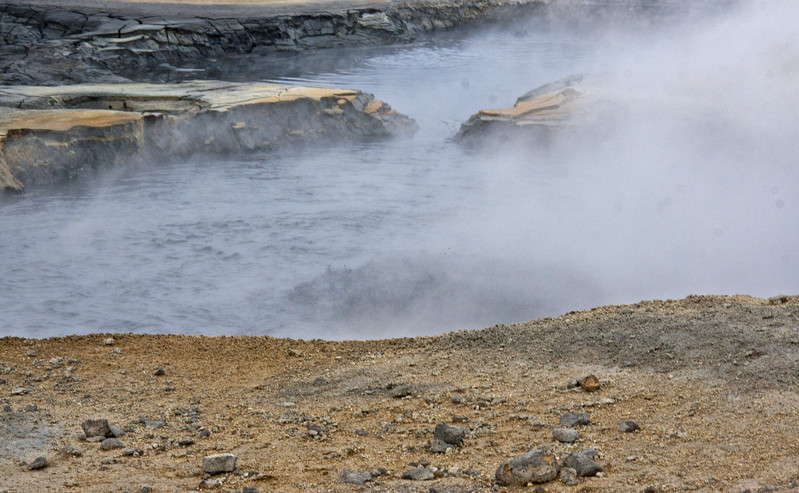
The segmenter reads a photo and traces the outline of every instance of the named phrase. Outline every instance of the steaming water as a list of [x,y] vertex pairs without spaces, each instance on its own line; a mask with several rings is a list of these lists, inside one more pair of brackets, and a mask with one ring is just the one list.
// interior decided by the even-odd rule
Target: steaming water
[[[63,186],[41,187],[0,204],[0,334],[41,337],[103,331],[263,334],[309,338],[372,338],[433,333],[529,319],[604,304],[683,296],[693,293],[743,293],[764,296],[797,291],[799,223],[797,193],[799,39],[787,19],[796,19],[797,7],[775,2],[750,12],[678,31],[594,33],[534,24],[458,40],[442,40],[405,47],[329,52],[306,57],[219,62],[212,74],[218,77],[358,88],[371,92],[417,120],[421,130],[410,140],[313,147],[252,156],[140,165],[108,170]],[[479,108],[511,106],[517,96],[539,85],[575,73],[603,74],[608,97],[625,110],[596,137],[556,142],[546,150],[500,148],[487,155],[465,151],[449,141],[460,123]]]

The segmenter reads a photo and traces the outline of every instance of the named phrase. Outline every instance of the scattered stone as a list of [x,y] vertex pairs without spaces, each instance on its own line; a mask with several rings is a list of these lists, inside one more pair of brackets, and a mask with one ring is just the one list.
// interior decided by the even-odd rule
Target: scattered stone
[[563,414],[560,418],[560,425],[563,427],[571,428],[575,426],[586,425],[590,423],[590,417],[589,413],[583,412],[571,412]]
[[318,386],[326,385],[329,383],[328,380],[323,377],[316,377],[313,382],[313,385]]
[[561,469],[559,476],[562,483],[568,486],[573,486],[579,484],[576,470],[570,467],[565,467]]
[[456,394],[451,394],[450,397],[450,401],[453,403],[457,404],[461,404],[465,402],[465,398],[463,396]]
[[246,486],[242,488],[242,493],[260,493],[259,489],[255,487],[251,486]]
[[103,344],[109,346],[113,345],[115,343],[115,339],[111,337],[103,340]]
[[640,430],[640,426],[634,421],[620,421],[618,425],[619,431],[623,433],[629,433]]
[[593,392],[599,390],[601,385],[599,379],[595,375],[591,374],[578,380],[577,384],[587,392]]
[[38,406],[34,404],[28,404],[30,405],[26,405],[25,410],[27,412],[34,412],[38,411]]
[[217,454],[203,457],[202,471],[209,474],[216,474],[235,471],[237,456],[231,453],[224,453],[222,454]]
[[166,424],[165,420],[161,419],[151,419],[147,416],[141,415],[139,418],[140,422],[147,428],[152,428],[156,429],[164,427]]
[[122,352],[121,348],[117,347],[116,347],[112,349],[112,353],[115,354],[121,354]]
[[199,485],[199,489],[214,489],[220,487],[222,484],[222,480],[213,478],[208,478],[201,481]]
[[30,389],[29,389],[25,387],[13,387],[11,390],[11,395],[25,395],[29,393]]
[[111,437],[112,433],[107,419],[90,419],[85,421],[81,424],[83,431],[87,438],[98,437]]
[[165,376],[166,374],[165,370],[162,368],[158,368],[154,373],[155,376]]
[[578,431],[571,428],[554,428],[552,434],[555,439],[562,443],[573,443],[577,441],[579,437]]
[[119,440],[115,438],[107,438],[101,442],[101,446],[100,446],[102,450],[110,450],[124,448],[124,444]]
[[462,426],[453,426],[442,423],[436,426],[434,433],[434,437],[431,446],[431,451],[435,453],[445,453],[447,449],[454,447],[461,446],[465,437],[468,433],[468,429]]
[[149,485],[142,485],[141,490],[140,488],[141,493],[152,493],[153,489],[153,487]]
[[339,483],[350,484],[362,485],[373,478],[370,472],[359,472],[352,470],[348,469],[344,469],[339,472]]
[[196,440],[189,438],[183,438],[178,441],[178,445],[186,447],[186,446],[190,446],[194,444]]
[[594,476],[603,470],[593,459],[595,456],[595,450],[591,449],[586,449],[580,452],[573,452],[566,457],[563,462],[565,467],[569,467],[575,469],[577,476],[581,477]]
[[49,460],[45,457],[38,457],[28,465],[29,470],[39,470],[45,468],[49,466]]
[[370,473],[373,478],[381,476],[386,475],[388,474],[388,470],[382,467],[380,467],[375,470],[370,472]]
[[120,426],[112,424],[109,424],[110,433],[112,437],[118,438],[125,435],[125,430]]
[[7,404],[5,406],[4,404],[3,411],[6,412],[12,412],[13,410],[11,406]]
[[394,398],[402,398],[407,396],[411,396],[413,392],[411,385],[407,384],[401,384],[397,385],[391,384],[387,387],[390,392],[390,396]]
[[54,357],[49,360],[49,364],[50,364],[52,368],[59,368],[63,365],[64,359],[65,358],[59,357]]
[[435,469],[427,467],[417,467],[406,472],[402,474],[402,479],[406,479],[416,481],[424,481],[431,480],[435,479]]
[[68,444],[61,448],[60,453],[64,456],[80,457],[82,456],[82,452],[78,450],[71,444]]
[[510,461],[500,465],[495,474],[496,479],[499,484],[503,486],[524,486],[530,483],[545,483],[553,480],[558,475],[558,462],[551,447],[543,446],[532,450],[521,456],[515,458]]
[[144,455],[144,454],[143,450],[137,448],[131,447],[127,448],[126,448],[122,451],[122,455],[127,457],[136,456],[140,456]]
[[299,357],[303,355],[303,351],[291,348],[290,348],[288,349],[287,350],[287,354],[290,356],[295,357]]

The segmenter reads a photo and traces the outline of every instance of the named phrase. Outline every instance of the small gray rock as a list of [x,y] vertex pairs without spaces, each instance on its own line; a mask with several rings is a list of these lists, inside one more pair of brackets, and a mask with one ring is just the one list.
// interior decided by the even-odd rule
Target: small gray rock
[[433,480],[435,477],[435,473],[434,469],[426,467],[418,467],[403,473],[402,478],[403,479],[418,481],[422,481]]
[[151,493],[153,490],[152,486],[148,485],[142,485],[141,490],[140,488],[141,493]]
[[237,458],[236,454],[227,453],[222,454],[217,454],[203,457],[202,471],[209,474],[217,474],[227,472],[231,472],[235,470]]
[[45,468],[49,466],[49,460],[45,457],[38,457],[28,465],[29,470],[39,470]]
[[13,410],[11,406],[7,404],[3,406],[3,411],[6,412],[12,412]]
[[411,385],[407,384],[400,384],[390,388],[390,396],[394,398],[401,398],[412,395],[413,389]]
[[623,433],[628,433],[640,430],[640,426],[634,421],[620,421],[618,425],[619,431]]
[[448,425],[444,423],[439,423],[434,430],[434,438],[448,444],[458,446],[462,445],[464,439],[468,432],[467,428],[460,426],[456,426]]
[[563,427],[571,428],[575,426],[586,425],[590,423],[590,417],[589,413],[583,412],[571,412],[563,414],[560,418],[560,425]]
[[559,477],[562,483],[569,486],[573,486],[579,484],[576,470],[570,467],[563,467],[560,472]]
[[373,478],[370,472],[359,472],[352,470],[348,469],[340,470],[338,478],[339,483],[350,484],[362,485]]
[[117,438],[121,437],[125,435],[125,430],[120,426],[112,424],[110,424],[109,427],[111,436]]
[[579,477],[595,476],[597,473],[602,471],[601,466],[592,460],[592,456],[591,452],[582,451],[580,452],[573,452],[566,457],[563,462],[565,467],[569,467],[574,469]]
[[103,450],[110,450],[124,448],[125,446],[121,441],[115,438],[107,438],[101,442],[100,448]]
[[558,462],[550,446],[544,446],[532,450],[521,456],[515,458],[510,461],[499,466],[495,474],[498,484],[505,486],[524,486],[530,483],[545,483],[551,481],[556,478],[559,470]]
[[570,428],[554,428],[552,434],[555,439],[562,443],[573,443],[577,441],[579,437],[578,431]]
[[27,412],[34,412],[38,411],[38,406],[34,404],[28,404],[30,405],[26,405],[25,410]]
[[255,487],[251,486],[246,486],[242,488],[242,493],[260,493],[259,489]]
[[108,437],[113,436],[107,419],[90,419],[85,421],[81,424],[83,431],[87,438],[98,437]]
[[222,485],[222,481],[218,479],[213,478],[209,478],[201,481],[199,485],[199,489],[214,489],[219,487]]

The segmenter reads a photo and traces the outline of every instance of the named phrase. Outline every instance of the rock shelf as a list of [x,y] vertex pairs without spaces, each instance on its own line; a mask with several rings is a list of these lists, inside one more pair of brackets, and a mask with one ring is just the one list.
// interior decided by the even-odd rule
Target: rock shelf
[[411,133],[417,128],[413,122],[370,94],[354,90],[290,86],[262,83],[241,84],[211,81],[193,81],[179,84],[90,84],[59,87],[35,86],[9,86],[0,90],[0,189],[20,192],[29,184],[68,179],[85,170],[119,163],[141,156],[185,156],[197,153],[234,153],[264,150],[287,144],[332,139],[382,138]]

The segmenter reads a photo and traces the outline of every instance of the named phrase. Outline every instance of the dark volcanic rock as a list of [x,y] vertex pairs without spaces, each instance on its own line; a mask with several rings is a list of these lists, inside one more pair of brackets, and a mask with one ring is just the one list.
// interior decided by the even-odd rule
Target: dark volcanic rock
[[107,419],[90,419],[83,422],[81,426],[87,438],[98,437],[109,437],[113,435]]
[[434,433],[434,437],[431,446],[431,451],[435,453],[444,453],[448,448],[453,447],[461,446],[465,437],[468,433],[468,429],[462,426],[453,426],[442,423],[436,426]]
[[29,470],[37,470],[45,468],[49,466],[49,460],[45,457],[38,457],[28,465]]
[[569,428],[576,426],[585,425],[589,424],[590,420],[590,416],[589,413],[581,412],[569,412],[571,413],[566,413],[561,416],[559,421],[561,426]]
[[634,421],[619,421],[618,427],[619,431],[623,433],[628,433],[640,430],[640,426]]
[[559,470],[558,462],[551,448],[546,446],[534,449],[521,456],[515,458],[510,461],[499,466],[495,474],[496,479],[499,484],[505,486],[524,486],[530,483],[545,483],[551,481],[556,478]]
[[602,471],[602,467],[593,460],[593,454],[596,452],[591,449],[586,449],[580,452],[573,452],[566,457],[563,462],[565,467],[569,467],[574,469],[579,477],[593,476]]

